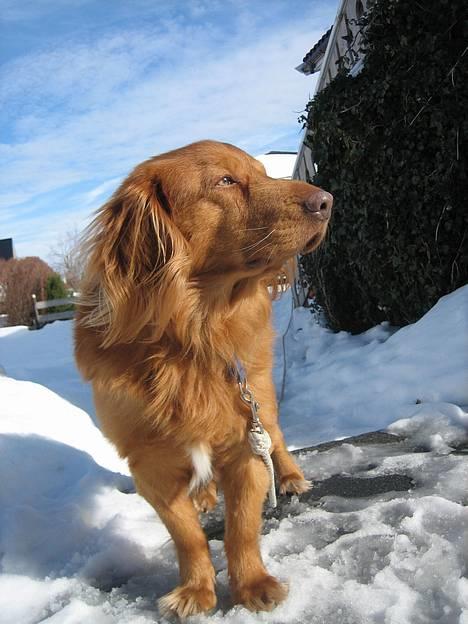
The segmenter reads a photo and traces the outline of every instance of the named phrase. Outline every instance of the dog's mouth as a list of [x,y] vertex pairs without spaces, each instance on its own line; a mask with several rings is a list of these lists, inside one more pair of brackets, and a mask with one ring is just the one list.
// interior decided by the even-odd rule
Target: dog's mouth
[[[278,258],[270,256],[268,257],[258,256],[256,257],[245,261],[245,267],[250,270],[257,270],[268,269],[272,266],[278,264]],[[297,251],[288,255],[292,256],[297,254],[306,255],[314,251],[321,243],[324,237],[325,233],[324,231],[319,231],[314,234],[301,249],[297,249]],[[284,256],[279,264],[281,264],[285,260]]]
[[[324,234],[323,232],[318,232],[311,237],[303,248],[296,252],[304,255],[308,254],[312,252],[319,246],[322,241]],[[275,259],[262,257],[258,257],[247,261],[245,263],[246,268],[251,269],[259,269],[266,268],[275,263]]]
[[300,252],[302,255],[306,255],[310,253],[316,249],[320,244],[322,240],[323,236],[323,233],[319,232],[312,236],[306,244],[305,246]]

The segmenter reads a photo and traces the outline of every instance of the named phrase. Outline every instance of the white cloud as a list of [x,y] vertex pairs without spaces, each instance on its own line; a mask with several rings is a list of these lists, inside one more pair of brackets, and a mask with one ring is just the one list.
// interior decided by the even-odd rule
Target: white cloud
[[[313,90],[314,80],[295,72],[294,68],[328,25],[329,17],[318,17],[318,26],[302,19],[267,31],[248,26],[249,11],[242,9],[239,19],[245,28],[239,29],[237,21],[229,38],[220,27],[207,24],[205,30],[176,22],[166,23],[158,29],[132,30],[102,37],[99,42],[90,41],[15,60],[5,67],[0,98],[13,120],[11,144],[0,146],[0,157],[4,163],[0,176],[0,211],[4,211],[15,203],[36,202],[39,195],[53,199],[55,193],[79,182],[95,185],[96,198],[104,199],[98,188],[109,188],[138,162],[154,154],[203,138],[226,140],[252,152],[295,129],[296,118]],[[26,253],[27,244],[38,247],[47,230],[47,217],[36,215],[33,228],[20,218],[13,227],[18,253]],[[81,213],[75,196],[62,203],[65,217],[71,206],[81,214],[93,197],[80,196],[83,206]],[[198,3],[198,11],[206,10],[205,3]]]
[[88,205],[94,205],[97,201],[102,199],[106,197],[115,190],[121,180],[120,178],[113,178],[101,184],[97,187],[88,192],[84,195],[83,200],[84,204]]

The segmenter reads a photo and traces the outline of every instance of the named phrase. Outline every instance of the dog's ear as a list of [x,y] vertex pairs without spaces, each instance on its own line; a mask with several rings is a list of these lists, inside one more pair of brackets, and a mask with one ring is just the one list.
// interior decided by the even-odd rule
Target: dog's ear
[[102,207],[85,235],[84,248],[88,255],[87,279],[83,291],[82,304],[84,312],[82,323],[89,327],[96,327],[102,334],[102,346],[107,347],[116,343],[130,342],[138,338],[145,340],[158,339],[166,329],[177,303],[184,300],[183,294],[186,287],[190,262],[188,244],[172,220],[170,203],[164,191],[164,182],[156,172],[140,166],[124,182],[108,202]]

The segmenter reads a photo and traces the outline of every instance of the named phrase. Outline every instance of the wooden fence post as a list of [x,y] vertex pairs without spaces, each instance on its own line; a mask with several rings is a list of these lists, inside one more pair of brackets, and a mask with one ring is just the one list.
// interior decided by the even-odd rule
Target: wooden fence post
[[39,315],[36,304],[37,303],[37,299],[35,294],[32,294],[33,307],[34,313],[34,323],[37,329],[41,328],[40,327]]

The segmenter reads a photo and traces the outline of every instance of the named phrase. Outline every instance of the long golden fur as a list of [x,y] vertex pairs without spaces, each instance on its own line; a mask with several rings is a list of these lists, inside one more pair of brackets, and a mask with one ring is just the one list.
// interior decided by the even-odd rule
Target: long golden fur
[[[160,601],[160,608],[183,617],[212,609],[215,605],[214,571],[197,512],[215,505],[217,484],[224,490],[226,510],[225,547],[234,602],[253,610],[271,609],[286,596],[287,587],[267,573],[259,552],[262,507],[268,486],[268,476],[262,460],[252,454],[247,439],[251,412],[242,402],[231,369],[236,357],[242,362],[260,408],[260,416],[273,441],[272,455],[281,491],[302,493],[309,485],[287,451],[278,423],[272,368],[271,294],[277,288],[279,271],[300,251],[309,252],[319,244],[326,231],[332,200],[330,195],[304,182],[270,179],[260,163],[231,145],[206,140],[153,158],[137,166],[99,213],[88,231],[85,249],[89,260],[76,324],[74,353],[83,376],[92,383],[96,409],[103,431],[129,463],[138,492],[153,505],[174,539],[179,559],[180,585]],[[198,458],[212,468],[212,480],[193,490]]]

